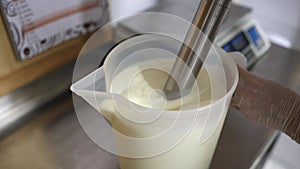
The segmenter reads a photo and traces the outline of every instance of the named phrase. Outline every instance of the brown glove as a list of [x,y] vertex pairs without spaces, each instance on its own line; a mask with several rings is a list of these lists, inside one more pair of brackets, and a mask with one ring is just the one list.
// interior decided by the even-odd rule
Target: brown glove
[[295,92],[275,82],[258,77],[251,73],[239,67],[239,72],[240,74],[238,86],[232,99],[231,106],[232,106],[238,109],[248,118],[254,120],[260,124],[264,125],[271,128],[280,130],[288,135],[297,142],[300,143],[300,96]]

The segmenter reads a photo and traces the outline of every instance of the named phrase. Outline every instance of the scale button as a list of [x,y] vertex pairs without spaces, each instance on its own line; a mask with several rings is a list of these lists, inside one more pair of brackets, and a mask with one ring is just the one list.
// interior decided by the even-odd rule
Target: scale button
[[247,61],[250,61],[253,57],[254,59],[254,54],[252,50],[248,50],[250,51],[246,52],[245,56],[247,59]]

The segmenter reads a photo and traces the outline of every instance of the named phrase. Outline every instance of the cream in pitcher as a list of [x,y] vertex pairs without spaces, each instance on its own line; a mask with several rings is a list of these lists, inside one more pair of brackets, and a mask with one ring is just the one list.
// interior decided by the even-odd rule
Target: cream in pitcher
[[[157,46],[168,47],[156,44],[162,43],[165,45],[171,43],[165,43],[166,39],[158,35],[142,35],[125,40],[110,52],[104,64],[104,70],[101,68],[95,72],[103,77],[95,76],[99,81],[105,80],[106,87],[106,91],[94,91],[93,93],[97,98],[97,104],[93,101],[93,97],[87,97],[88,93],[77,92],[80,95],[109,120],[115,131],[116,154],[119,156],[120,169],[206,169],[209,167],[223,124],[229,105],[232,94],[237,84],[238,76],[237,70],[234,62],[229,58],[218,57],[216,52],[207,58],[204,66],[197,78],[197,82],[191,93],[175,101],[167,101],[161,91],[172,66],[172,58],[167,52],[151,48],[151,45]],[[76,93],[76,84],[72,90]],[[144,43],[149,43],[149,45],[141,46]],[[173,49],[178,49],[175,45]],[[139,48],[148,48],[143,50]]]
[[[159,60],[133,66],[126,69],[117,75],[113,80],[110,87],[110,92],[117,93],[122,95],[132,102],[143,106],[157,109],[178,111],[184,109],[193,109],[210,104],[212,102],[210,80],[207,72],[204,68],[198,77],[197,84],[189,94],[181,99],[170,101],[166,101],[161,91],[168,75],[164,70],[166,70],[167,65],[173,65],[167,60]],[[163,154],[152,157],[144,158],[128,158],[120,157],[120,165],[121,169],[151,169],[155,168],[162,169],[181,169],[185,168],[194,169],[208,168],[220,133],[225,115],[222,119],[213,135],[204,143],[199,143],[199,139],[202,128],[200,126],[202,125],[195,125],[186,136],[178,131],[178,135],[182,135],[182,141],[166,152],[162,152]],[[138,133],[139,131],[132,129],[126,129],[128,124],[121,121],[115,120],[113,126],[115,129],[127,135],[134,137],[148,136],[146,133]],[[219,94],[219,99],[224,96],[224,92],[220,89]],[[203,118],[201,123],[205,123],[206,118]],[[132,151],[138,147],[132,147]],[[172,135],[168,137],[172,140]],[[214,82],[218,84],[223,84],[221,83]]]

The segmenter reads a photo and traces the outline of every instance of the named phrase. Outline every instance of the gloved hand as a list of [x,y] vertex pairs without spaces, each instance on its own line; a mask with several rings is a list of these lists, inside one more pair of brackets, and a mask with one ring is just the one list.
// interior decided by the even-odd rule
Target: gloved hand
[[[264,125],[271,128],[280,130],[288,135],[297,142],[300,143],[300,97],[297,93],[278,83],[258,77],[244,69],[240,66],[238,66],[239,74],[239,82],[236,90],[234,94],[230,105],[240,110],[246,117],[255,121],[260,124]],[[233,53],[235,54],[229,54],[229,56],[235,57],[235,60],[242,60],[238,59],[242,54]],[[241,65],[244,66],[243,62]]]

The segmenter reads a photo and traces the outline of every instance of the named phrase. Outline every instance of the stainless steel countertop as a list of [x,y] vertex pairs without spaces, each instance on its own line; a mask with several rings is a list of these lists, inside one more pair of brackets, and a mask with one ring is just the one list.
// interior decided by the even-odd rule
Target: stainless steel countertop
[[[27,169],[93,169],[118,169],[117,157],[103,150],[93,143],[84,132],[79,123],[76,117],[73,106],[70,92],[67,92],[33,112],[30,117],[23,119],[23,123],[16,130],[0,140],[0,169],[14,169],[18,168]],[[238,111],[231,109],[228,114],[211,167],[213,169],[240,169],[249,168],[269,143],[269,139],[274,136],[274,132],[245,119]],[[253,72],[260,75],[283,83],[299,92],[300,88],[299,77],[300,79],[300,56],[296,51],[289,50],[273,45],[269,54],[260,60],[252,69]],[[78,98],[81,103],[83,108],[92,109],[82,99]]]

